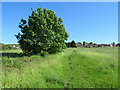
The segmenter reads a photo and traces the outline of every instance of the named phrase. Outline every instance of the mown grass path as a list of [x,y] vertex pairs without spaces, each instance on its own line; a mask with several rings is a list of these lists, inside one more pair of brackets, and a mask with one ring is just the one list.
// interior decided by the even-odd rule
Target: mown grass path
[[4,63],[2,67],[2,87],[5,88],[117,88],[118,86],[118,49],[116,48],[69,48],[64,51],[65,52],[58,53],[54,55],[49,55],[45,57],[37,56],[36,55],[28,57],[26,56],[18,56],[20,57],[14,56],[18,54],[13,55],[12,53],[20,53],[20,51],[15,51],[13,50],[12,52],[8,51],[3,51],[3,53],[10,53],[11,56],[2,56],[3,60],[2,60]]

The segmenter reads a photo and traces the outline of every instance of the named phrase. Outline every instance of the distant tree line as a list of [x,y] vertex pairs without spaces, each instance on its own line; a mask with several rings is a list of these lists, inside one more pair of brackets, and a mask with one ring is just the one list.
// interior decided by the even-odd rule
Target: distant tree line
[[68,48],[71,47],[77,47],[77,46],[74,40],[73,41],[66,43],[65,43]]
[[[83,41],[83,43],[79,42],[75,42],[74,40],[70,42],[67,42],[65,43],[67,48],[72,48],[70,47],[75,48],[80,47],[84,46],[82,47],[90,48],[91,46],[94,47],[110,47],[111,44],[112,46],[113,47],[119,47],[120,45],[120,43],[116,44],[114,43],[116,42],[114,42],[110,44],[98,44],[91,42],[88,43],[88,42]],[[0,43],[0,50],[3,50],[1,49],[6,50],[17,49],[19,48],[15,48],[18,47],[20,48],[20,45],[18,44],[6,44]],[[16,46],[16,47],[12,47],[15,46]]]
[[83,43],[79,42],[75,42],[73,39],[73,41],[65,43],[68,48],[72,47],[76,48],[77,47],[81,47],[85,48],[86,46],[86,48],[97,47],[119,47],[120,45],[120,43],[116,44],[114,43],[116,42],[114,42],[110,44],[98,44],[91,42],[88,43],[88,42],[83,41]]

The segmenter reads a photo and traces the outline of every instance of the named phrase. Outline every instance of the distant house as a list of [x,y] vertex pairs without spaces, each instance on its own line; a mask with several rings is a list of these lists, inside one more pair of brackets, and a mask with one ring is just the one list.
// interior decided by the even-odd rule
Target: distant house
[[119,43],[114,45],[117,47],[120,47],[120,44]]
[[77,47],[80,48],[86,48],[84,47],[89,48],[104,47],[120,47],[120,43],[116,44],[110,43],[112,44],[100,44],[92,43],[88,43],[84,41],[82,45],[82,43],[76,43]]
[[95,48],[99,46],[97,45],[93,45],[94,48],[95,46]]
[[13,49],[17,49],[20,48],[15,45],[10,45],[9,47]]
[[109,44],[111,48],[112,47],[119,47],[120,45],[120,44]]
[[108,44],[98,44],[98,47],[110,47],[110,45]]
[[111,47],[113,47],[113,45],[111,44],[108,45]]
[[81,45],[83,44],[77,43],[76,44],[78,48],[83,48],[85,46]]

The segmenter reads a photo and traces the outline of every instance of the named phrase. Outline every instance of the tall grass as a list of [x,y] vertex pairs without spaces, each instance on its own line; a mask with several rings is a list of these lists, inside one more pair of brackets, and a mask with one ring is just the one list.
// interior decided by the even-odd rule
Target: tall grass
[[[3,59],[3,64],[2,69],[3,67],[2,74],[2,87],[5,88],[117,88],[118,86],[118,49],[116,48],[68,48],[63,52],[52,55],[49,55],[45,57],[38,56],[36,55],[28,57],[27,56],[17,57],[18,56],[12,57],[6,56],[2,57]],[[19,53],[22,51],[16,51],[12,50],[14,51],[4,51],[4,53]]]

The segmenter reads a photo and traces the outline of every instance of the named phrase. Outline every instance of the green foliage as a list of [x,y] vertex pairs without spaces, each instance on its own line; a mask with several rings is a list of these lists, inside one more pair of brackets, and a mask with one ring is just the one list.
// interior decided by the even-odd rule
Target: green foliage
[[71,43],[71,47],[77,47],[75,42],[74,39]]
[[94,42],[90,42],[89,45],[92,45],[93,43]]
[[63,24],[62,25],[63,20],[62,19],[57,17],[55,12],[54,11],[40,8],[39,7],[36,11],[32,11],[32,13],[30,17],[29,15],[28,21],[27,21],[23,19],[21,19],[21,22],[19,26],[21,28],[21,32],[23,33],[18,33],[18,35],[15,35],[18,40],[19,45],[20,43],[21,49],[22,49],[24,54],[29,55],[41,53],[42,55],[48,53],[55,53],[61,51],[66,48],[66,46],[64,42],[65,42],[65,39],[66,41],[68,37],[68,33],[65,30],[65,28]]
[[4,45],[3,43],[2,48],[4,50],[9,50],[10,49],[9,45]]
[[1,42],[0,44],[0,50],[2,50],[2,48],[3,44]]
[[112,43],[113,47],[115,46],[115,42]]
[[11,58],[3,58],[2,60],[2,64],[11,64],[12,63]]
[[2,59],[2,64],[5,66],[9,67],[13,67],[20,68],[21,66],[21,61],[19,60],[20,61],[12,60],[12,58],[4,57]]
[[68,48],[73,47],[77,47],[77,46],[74,40],[73,41],[66,43],[65,43]]
[[95,42],[93,45],[97,45]]
[[65,43],[68,48],[71,47],[71,42],[66,43],[68,42]]
[[[8,50],[15,49],[19,49],[20,46],[17,44],[0,44],[0,49],[3,50]],[[13,46],[14,45],[17,47],[19,48],[14,48],[10,46]]]
[[83,41],[83,42],[84,47],[86,42],[84,41]]

